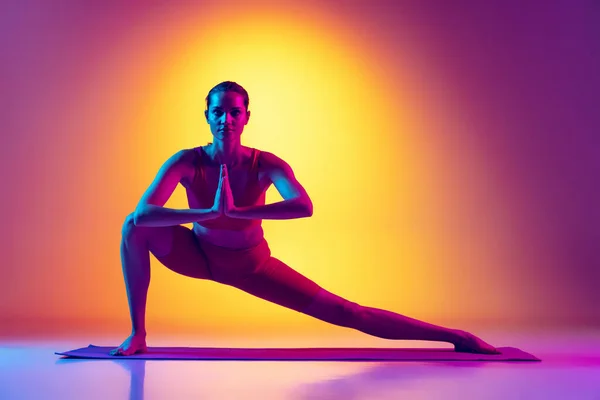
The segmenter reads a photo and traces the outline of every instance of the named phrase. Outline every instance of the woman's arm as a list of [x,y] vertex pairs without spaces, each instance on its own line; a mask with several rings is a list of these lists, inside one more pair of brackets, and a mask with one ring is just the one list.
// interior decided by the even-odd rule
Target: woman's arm
[[[183,177],[193,176],[194,170],[189,158],[189,151],[183,150],[169,158],[160,169],[152,183],[143,195],[139,202],[134,213],[134,223],[138,226],[158,227],[163,226],[172,226],[217,218],[222,212],[219,206],[208,209],[173,209],[163,207],[174,191],[176,187]],[[220,204],[219,200],[214,203]]]
[[225,214],[232,218],[245,219],[272,219],[276,220],[281,219],[294,219],[308,217],[312,216],[312,207],[309,208],[304,202],[299,199],[291,199],[269,204],[243,207],[236,207]]
[[137,208],[134,214],[134,224],[137,226],[158,227],[167,226],[172,226],[196,222],[218,218],[219,213],[212,209],[174,209],[150,204],[146,204]]
[[[284,200],[282,201],[265,205],[258,205],[243,207],[225,207],[225,214],[233,218],[246,219],[291,219],[309,217],[313,215],[313,205],[311,199],[302,185],[298,182],[292,169],[286,162],[272,154],[267,152],[261,152],[261,166],[265,171],[270,179]],[[224,189],[229,192],[228,188]]]

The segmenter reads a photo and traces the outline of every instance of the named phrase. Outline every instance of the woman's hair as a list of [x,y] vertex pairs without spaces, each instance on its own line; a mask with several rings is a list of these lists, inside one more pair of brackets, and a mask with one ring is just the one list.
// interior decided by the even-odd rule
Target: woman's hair
[[240,85],[235,82],[229,81],[225,81],[220,83],[211,89],[208,94],[206,98],[206,108],[208,111],[210,104],[210,97],[214,94],[220,92],[232,91],[237,93],[243,96],[245,106],[247,111],[249,104],[249,97],[247,91]]

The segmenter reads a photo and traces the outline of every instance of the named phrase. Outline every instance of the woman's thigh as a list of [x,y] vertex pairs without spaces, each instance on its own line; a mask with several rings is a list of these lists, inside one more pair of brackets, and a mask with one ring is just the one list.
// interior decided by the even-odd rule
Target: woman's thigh
[[201,249],[196,236],[189,228],[182,226],[167,227],[171,230],[171,244],[170,249],[167,254],[161,254],[157,251],[152,251],[152,245],[150,250],[158,261],[171,270],[179,274],[198,279],[212,279],[210,270],[206,256]]
[[297,311],[302,312],[311,304],[316,295],[322,288],[313,281],[293,269],[278,259],[273,257],[269,257],[264,264],[253,273],[247,276],[242,280],[232,285],[248,293],[260,298]]

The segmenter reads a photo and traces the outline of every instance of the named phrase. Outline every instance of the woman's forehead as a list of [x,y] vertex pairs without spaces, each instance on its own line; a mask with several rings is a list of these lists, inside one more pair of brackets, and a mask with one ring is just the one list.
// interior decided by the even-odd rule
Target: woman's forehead
[[232,108],[236,107],[245,108],[244,97],[240,94],[236,92],[230,91],[221,91],[223,92],[218,92],[211,95],[210,104],[211,107]]

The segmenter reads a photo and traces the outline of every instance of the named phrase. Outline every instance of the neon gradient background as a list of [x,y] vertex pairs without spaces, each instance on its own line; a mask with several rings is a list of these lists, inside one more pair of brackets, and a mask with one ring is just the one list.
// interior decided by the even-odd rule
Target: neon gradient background
[[[316,211],[310,220],[263,222],[274,255],[332,291],[354,301],[453,326],[587,326],[600,324],[599,177],[599,6],[591,1],[533,4],[489,2],[241,1],[207,2],[81,2],[7,1],[1,7],[0,107],[3,239],[0,243],[0,334],[12,334],[107,330],[128,332],[128,313],[119,257],[120,226],[164,161],[176,151],[212,140],[202,114],[206,92],[219,81],[236,80],[249,91],[252,118],[243,135],[243,143],[276,153],[289,162],[313,199]],[[148,331],[262,334],[266,333],[331,332],[334,328],[220,285],[176,276],[153,259],[148,308]],[[181,187],[167,205],[185,207]],[[277,192],[269,191],[268,201],[277,201]]]

